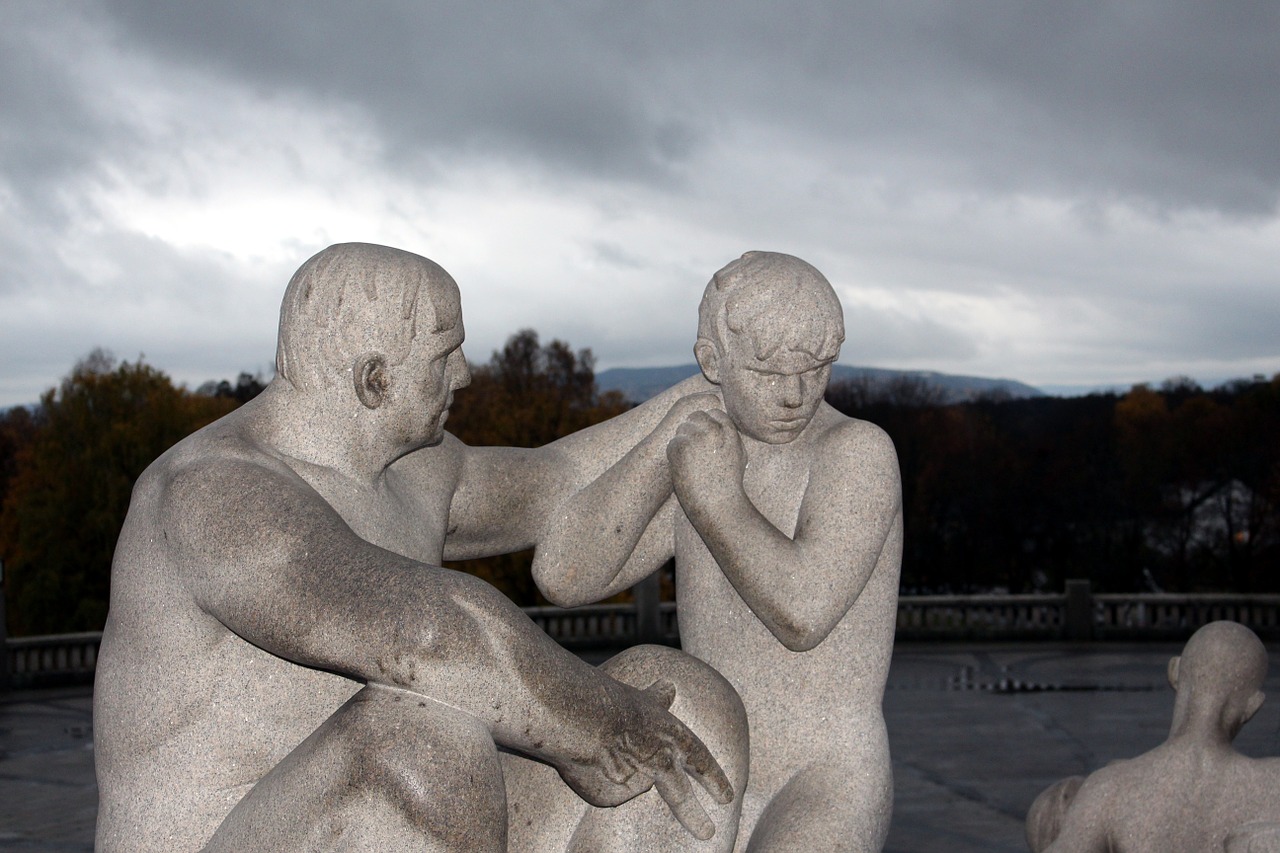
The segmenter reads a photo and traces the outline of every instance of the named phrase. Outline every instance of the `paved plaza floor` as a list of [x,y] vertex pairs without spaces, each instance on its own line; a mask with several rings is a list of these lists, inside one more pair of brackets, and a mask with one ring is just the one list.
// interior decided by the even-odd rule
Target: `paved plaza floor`
[[[1167,733],[1174,697],[1164,677],[1166,662],[1179,648],[1171,645],[900,645],[896,651],[884,703],[893,754],[896,803],[887,853],[1001,853],[1026,850],[1022,820],[1035,795],[1058,778],[1094,770],[1114,758],[1131,756],[1157,745]],[[92,768],[91,692],[88,688],[0,693],[0,852],[87,853],[91,850],[97,797]],[[1272,698],[1236,740],[1241,750],[1252,755],[1280,755],[1280,649],[1272,648],[1273,670],[1266,689]]]

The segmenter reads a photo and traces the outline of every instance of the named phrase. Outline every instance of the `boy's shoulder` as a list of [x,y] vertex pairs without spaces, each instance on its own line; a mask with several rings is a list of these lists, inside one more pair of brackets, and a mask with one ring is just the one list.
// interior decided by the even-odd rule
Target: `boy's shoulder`
[[892,440],[882,428],[872,422],[847,416],[824,402],[816,413],[812,426],[816,428],[815,453],[833,454],[833,460],[852,456],[864,458],[868,456],[896,458],[896,452]]

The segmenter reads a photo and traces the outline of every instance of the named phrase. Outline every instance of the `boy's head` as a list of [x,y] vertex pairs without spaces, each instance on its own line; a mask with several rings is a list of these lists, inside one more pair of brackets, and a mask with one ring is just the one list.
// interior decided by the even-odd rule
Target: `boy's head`
[[742,432],[758,440],[773,444],[787,443],[800,434],[810,421],[823,397],[830,371],[844,337],[843,312],[834,290],[818,270],[794,256],[768,252],[748,252],[716,273],[706,288],[699,310],[699,333],[694,352],[708,380],[721,386],[726,410]]

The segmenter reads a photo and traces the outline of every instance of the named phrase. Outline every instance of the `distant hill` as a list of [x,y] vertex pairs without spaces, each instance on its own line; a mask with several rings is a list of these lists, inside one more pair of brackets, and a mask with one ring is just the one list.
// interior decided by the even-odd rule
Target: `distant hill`
[[[864,379],[874,383],[887,383],[903,379],[921,382],[938,389],[945,403],[963,402],[987,395],[998,395],[1018,399],[1046,396],[1039,389],[1013,380],[952,375],[929,371],[908,371],[835,364],[833,368],[831,382],[835,382]],[[648,368],[612,368],[596,374],[597,385],[601,391],[617,390],[632,402],[642,402],[698,372],[696,363],[676,366]]]

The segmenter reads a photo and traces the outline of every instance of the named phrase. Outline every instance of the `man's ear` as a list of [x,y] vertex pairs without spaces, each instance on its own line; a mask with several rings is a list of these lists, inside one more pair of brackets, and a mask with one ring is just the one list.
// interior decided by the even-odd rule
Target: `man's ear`
[[353,368],[353,380],[356,396],[367,409],[374,410],[381,406],[385,399],[390,379],[385,359],[380,353],[367,353],[357,358]]
[[1176,691],[1178,686],[1178,673],[1180,661],[1180,657],[1176,656],[1170,659],[1167,670],[1167,677],[1172,688]]
[[719,354],[716,346],[709,340],[705,338],[699,338],[694,347],[695,356],[705,378],[713,384],[720,384],[718,366]]

